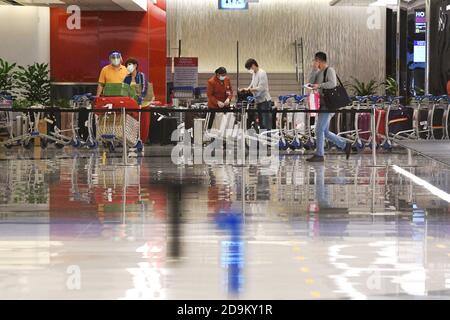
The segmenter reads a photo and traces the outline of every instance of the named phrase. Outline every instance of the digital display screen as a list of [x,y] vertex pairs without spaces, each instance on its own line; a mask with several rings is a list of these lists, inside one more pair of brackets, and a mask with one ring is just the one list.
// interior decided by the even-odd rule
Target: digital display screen
[[425,63],[426,61],[426,41],[414,41],[414,63]]
[[417,34],[421,34],[426,33],[426,29],[427,27],[425,11],[423,10],[416,10],[415,13],[415,33]]
[[219,0],[219,9],[224,10],[247,10],[248,8],[248,0]]

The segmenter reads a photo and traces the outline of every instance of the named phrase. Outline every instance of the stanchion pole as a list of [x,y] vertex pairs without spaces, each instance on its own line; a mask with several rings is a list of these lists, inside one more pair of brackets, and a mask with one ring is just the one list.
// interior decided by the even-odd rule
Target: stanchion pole
[[125,129],[126,123],[126,113],[125,108],[122,108],[122,126],[123,144],[123,162],[125,166],[128,165],[128,155],[127,148],[126,131],[126,127]]
[[242,153],[241,156],[243,157],[242,162],[242,166],[245,166],[246,162],[246,155],[245,151],[246,151],[245,145],[246,123],[246,117],[245,108],[243,104],[241,111],[241,135],[241,149]]
[[376,153],[377,145],[377,141],[376,122],[376,109],[374,106],[371,111],[371,122],[372,142],[372,162],[373,166],[376,166],[377,164],[376,158],[377,154]]

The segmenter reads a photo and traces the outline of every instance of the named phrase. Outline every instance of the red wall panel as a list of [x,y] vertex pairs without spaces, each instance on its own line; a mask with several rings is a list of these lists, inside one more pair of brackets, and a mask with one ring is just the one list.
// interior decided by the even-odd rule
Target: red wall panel
[[[154,85],[155,92],[159,101],[166,101],[166,61],[167,57],[166,20],[166,0],[159,0],[156,5],[150,0],[148,4],[149,14],[149,39],[150,47],[149,45],[150,68],[149,70],[150,78]],[[164,81],[159,81],[159,79],[164,79]]]
[[52,80],[58,82],[97,82],[101,68],[108,63],[108,55],[113,50],[120,50],[125,60],[129,57],[133,57],[139,60],[141,70],[145,72],[154,86],[156,95],[158,100],[165,101],[166,81],[165,76],[166,40],[166,23],[165,0],[159,0],[157,5],[154,5],[152,0],[148,0],[148,12],[82,11],[81,16],[81,30],[69,30],[65,24],[69,16],[64,9],[51,8],[51,56],[50,60]]

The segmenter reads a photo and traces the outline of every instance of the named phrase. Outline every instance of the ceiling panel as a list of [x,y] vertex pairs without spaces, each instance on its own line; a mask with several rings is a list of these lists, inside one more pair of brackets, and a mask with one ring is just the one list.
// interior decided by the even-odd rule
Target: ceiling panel
[[115,11],[146,11],[147,9],[143,3],[146,3],[141,0],[11,0],[0,0],[0,4],[7,4],[14,5],[15,2],[19,5],[34,6],[49,6],[56,7],[60,6],[77,5],[83,10]]

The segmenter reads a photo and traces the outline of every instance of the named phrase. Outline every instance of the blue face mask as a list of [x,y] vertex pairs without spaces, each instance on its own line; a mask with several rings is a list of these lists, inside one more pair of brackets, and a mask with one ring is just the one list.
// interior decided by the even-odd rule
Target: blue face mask
[[219,76],[219,80],[224,81],[226,78],[226,76]]

